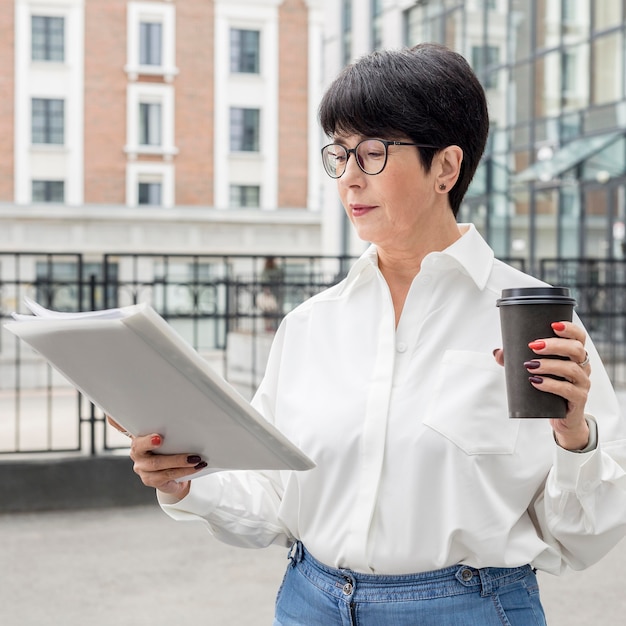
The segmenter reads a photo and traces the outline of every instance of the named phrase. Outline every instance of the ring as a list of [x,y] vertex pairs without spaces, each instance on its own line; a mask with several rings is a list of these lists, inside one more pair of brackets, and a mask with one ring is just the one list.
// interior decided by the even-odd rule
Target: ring
[[585,367],[589,362],[589,356],[587,351],[586,354],[586,355],[584,360],[577,364],[581,367]]

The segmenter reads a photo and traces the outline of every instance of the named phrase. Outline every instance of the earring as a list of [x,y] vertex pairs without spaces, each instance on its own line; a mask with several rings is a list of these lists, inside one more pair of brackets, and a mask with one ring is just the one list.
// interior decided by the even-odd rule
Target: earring
[[446,184],[442,184],[444,183],[440,184],[439,185],[439,190],[443,190],[442,191],[446,189]]

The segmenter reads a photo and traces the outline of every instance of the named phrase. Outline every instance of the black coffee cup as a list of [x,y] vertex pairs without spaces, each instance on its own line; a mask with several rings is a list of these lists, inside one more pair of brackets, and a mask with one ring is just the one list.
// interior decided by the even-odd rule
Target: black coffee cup
[[558,395],[536,389],[529,381],[529,372],[524,366],[524,362],[539,358],[565,358],[556,356],[538,357],[527,345],[534,340],[556,336],[551,327],[552,322],[563,321],[571,321],[576,300],[570,295],[570,289],[562,287],[505,288],[496,304],[500,309],[500,313],[507,395],[510,418],[564,418],[566,414],[566,400]]

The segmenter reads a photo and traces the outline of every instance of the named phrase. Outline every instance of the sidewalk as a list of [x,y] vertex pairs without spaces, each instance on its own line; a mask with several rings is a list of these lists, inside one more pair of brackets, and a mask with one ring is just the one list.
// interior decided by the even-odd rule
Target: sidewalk
[[[226,546],[209,536],[200,524],[173,522],[155,505],[87,511],[0,515],[0,623],[4,626],[165,626],[189,624],[271,626],[274,600],[286,565],[286,550],[274,547],[263,550],[247,550]],[[599,563],[584,572],[569,572],[561,578],[540,573],[540,583],[549,626],[589,626],[622,624],[626,608],[624,563],[626,559],[626,540]]]

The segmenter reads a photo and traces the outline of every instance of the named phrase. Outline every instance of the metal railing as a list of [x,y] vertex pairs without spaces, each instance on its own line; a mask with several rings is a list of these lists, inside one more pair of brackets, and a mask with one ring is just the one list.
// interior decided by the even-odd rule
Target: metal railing
[[[0,253],[0,312],[3,322],[15,311],[24,311],[23,299],[28,296],[48,308],[64,311],[94,310],[148,302],[211,364],[245,396],[250,397],[261,379],[273,333],[283,315],[303,301],[343,278],[354,259],[343,257],[280,256],[268,263],[268,257],[236,255],[223,256],[207,255],[109,254],[97,259],[81,254]],[[42,452],[96,454],[127,446],[128,441],[106,424],[104,415],[76,391],[26,345],[3,328],[0,332],[0,457]],[[552,283],[572,287],[578,302],[578,312],[597,343],[615,385],[626,385],[624,366],[626,359],[626,274],[624,261],[584,259],[542,260],[540,277]],[[525,265],[519,260],[507,260],[523,270]]]

